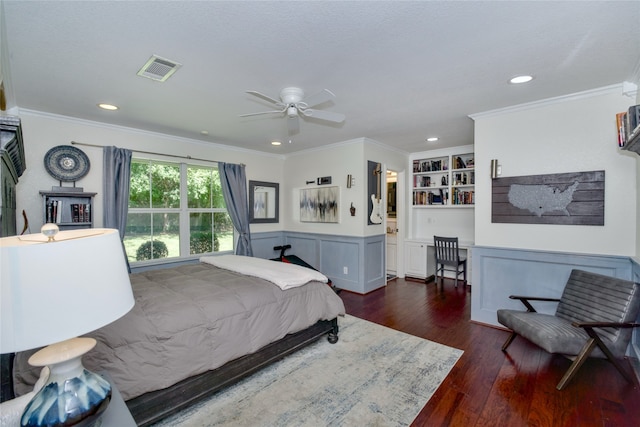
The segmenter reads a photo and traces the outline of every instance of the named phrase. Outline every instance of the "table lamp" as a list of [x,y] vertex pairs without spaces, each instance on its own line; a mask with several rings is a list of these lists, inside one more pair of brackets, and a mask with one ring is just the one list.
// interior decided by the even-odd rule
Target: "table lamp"
[[76,338],[108,324],[123,316],[135,305],[121,242],[117,229],[82,229],[57,232],[57,225],[45,224],[42,233],[0,238],[0,354],[17,352],[49,345],[29,358],[29,363],[35,366],[48,366],[50,370],[48,381],[27,405],[21,419],[21,426],[62,425],[93,425],[107,408],[111,398],[111,386],[104,378],[85,369],[81,361],[82,355],[93,348],[97,342],[92,338]]

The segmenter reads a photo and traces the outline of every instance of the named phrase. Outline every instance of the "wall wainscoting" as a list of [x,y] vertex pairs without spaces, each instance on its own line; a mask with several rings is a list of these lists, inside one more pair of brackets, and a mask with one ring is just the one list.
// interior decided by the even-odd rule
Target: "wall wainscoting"
[[[640,330],[637,328],[635,328],[633,334],[631,346],[628,353],[637,378],[640,382]],[[640,258],[631,258],[632,266],[632,278],[636,283],[640,283]],[[640,318],[636,321],[640,323]]]
[[251,233],[251,237],[254,256],[268,259],[278,257],[279,251],[272,250],[274,246],[288,244],[293,247],[286,252],[287,255],[296,255],[330,278],[336,287],[358,293],[365,294],[386,285],[385,261],[385,235],[380,235],[364,237],[329,235],[324,234],[292,232],[283,231],[281,232]]
[[[508,299],[509,295],[542,296],[556,298],[560,297],[570,273],[575,268],[629,280],[633,279],[632,274],[632,263],[629,257],[570,253],[474,246],[473,250],[472,267],[473,283],[471,320],[497,326],[496,311],[501,308],[523,309],[520,301]],[[543,303],[535,306],[539,312],[548,313],[555,312],[556,303]]]

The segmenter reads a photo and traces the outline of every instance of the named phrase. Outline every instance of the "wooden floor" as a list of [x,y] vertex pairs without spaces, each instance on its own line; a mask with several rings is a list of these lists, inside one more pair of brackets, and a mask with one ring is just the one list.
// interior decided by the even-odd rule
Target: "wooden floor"
[[576,378],[562,391],[557,391],[555,387],[570,363],[565,357],[549,355],[518,336],[505,354],[500,349],[508,335],[507,331],[470,322],[471,288],[460,285],[456,287],[445,279],[444,290],[434,284],[411,280],[393,279],[386,287],[363,296],[345,291],[340,293],[348,314],[456,348],[464,350],[464,354],[440,387],[414,421],[412,426],[510,426],[640,426],[640,390],[637,384],[629,385],[609,362],[590,358],[580,370]]

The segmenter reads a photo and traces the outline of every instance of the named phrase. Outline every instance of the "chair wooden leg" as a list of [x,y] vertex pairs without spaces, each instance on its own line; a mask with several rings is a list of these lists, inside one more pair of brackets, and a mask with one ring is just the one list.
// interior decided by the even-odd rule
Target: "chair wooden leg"
[[596,345],[596,339],[590,338],[575,359],[560,381],[557,385],[557,390],[562,390],[567,384],[575,375],[579,369],[586,360],[593,349]]
[[466,260],[463,266],[463,275],[464,285],[468,284],[467,283],[467,265]]
[[632,377],[627,370],[624,369],[617,358],[615,358],[608,348],[593,329],[588,327],[583,328],[588,334],[595,342],[596,344],[605,355],[608,359],[616,368],[621,374],[630,384],[634,384]]
[[512,332],[505,342],[502,347],[502,351],[504,352],[510,345],[516,337],[518,333]]

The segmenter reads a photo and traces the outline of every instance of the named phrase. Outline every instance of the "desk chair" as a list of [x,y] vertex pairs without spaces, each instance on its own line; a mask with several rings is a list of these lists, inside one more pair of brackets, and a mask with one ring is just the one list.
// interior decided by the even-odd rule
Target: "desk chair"
[[466,285],[467,279],[466,275],[467,269],[467,262],[466,257],[461,257],[459,252],[458,237],[444,237],[434,236],[435,254],[435,272],[436,284],[437,282],[438,274],[440,271],[442,283],[444,278],[444,271],[455,271],[455,286],[458,287],[458,278],[460,274],[463,274],[463,280]]

